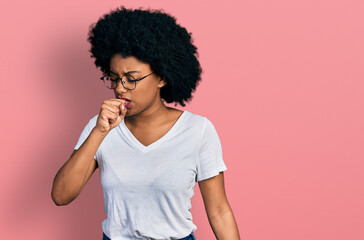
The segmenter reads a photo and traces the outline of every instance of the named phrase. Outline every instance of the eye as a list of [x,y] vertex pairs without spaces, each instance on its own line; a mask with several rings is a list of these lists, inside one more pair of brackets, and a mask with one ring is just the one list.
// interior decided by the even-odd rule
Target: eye
[[127,81],[132,83],[133,82],[137,81],[138,80],[133,77],[134,76],[129,75],[125,75],[125,77],[127,80]]

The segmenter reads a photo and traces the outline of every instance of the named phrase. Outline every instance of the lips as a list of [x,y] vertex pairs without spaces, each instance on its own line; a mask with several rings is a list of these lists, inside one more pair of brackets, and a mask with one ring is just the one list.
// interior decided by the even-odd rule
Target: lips
[[126,102],[125,107],[128,108],[131,103],[131,100],[130,100],[126,98],[119,98],[125,100]]
[[126,98],[118,98],[121,99],[131,102],[132,101]]

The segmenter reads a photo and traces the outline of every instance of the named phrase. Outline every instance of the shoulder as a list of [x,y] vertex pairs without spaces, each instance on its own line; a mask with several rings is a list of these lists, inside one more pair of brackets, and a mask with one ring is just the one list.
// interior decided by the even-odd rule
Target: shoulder
[[197,114],[193,113],[189,111],[186,110],[182,113],[185,115],[185,119],[188,119],[188,122],[195,124],[201,125],[201,124],[203,125],[207,123],[205,122],[210,121],[207,118],[207,117]]
[[189,120],[194,127],[195,131],[200,133],[201,134],[203,139],[214,139],[219,138],[217,129],[218,130],[209,118],[205,116],[203,116],[189,112],[188,114],[190,119]]
[[184,112],[185,116],[185,123],[196,129],[197,132],[201,132],[203,133],[207,128],[207,130],[213,128],[214,130],[214,126],[210,120],[205,116],[204,116],[187,111]]
[[172,112],[171,117],[172,115],[171,119],[174,121],[178,120],[182,120],[184,123],[185,124],[189,123],[193,123],[193,125],[198,124],[204,124],[204,123],[207,119],[206,117],[193,113],[187,110],[181,110],[169,107],[168,107],[171,112]]

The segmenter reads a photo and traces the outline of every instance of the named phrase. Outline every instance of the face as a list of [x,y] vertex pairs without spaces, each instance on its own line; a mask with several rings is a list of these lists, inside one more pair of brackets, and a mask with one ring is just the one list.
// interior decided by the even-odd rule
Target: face
[[[161,104],[163,104],[161,100],[160,93],[160,89],[164,84],[164,80],[160,79],[162,78],[156,74],[151,74],[145,78],[140,81],[137,81],[135,89],[130,90],[125,89],[120,81],[118,85],[114,90],[115,96],[117,98],[126,98],[132,101],[128,107],[127,116],[131,116],[148,110]],[[118,54],[114,54],[110,60],[110,71],[118,77],[120,77],[126,74],[132,75],[136,79],[141,78],[153,72],[149,64],[141,61],[134,56],[130,56],[125,58]]]

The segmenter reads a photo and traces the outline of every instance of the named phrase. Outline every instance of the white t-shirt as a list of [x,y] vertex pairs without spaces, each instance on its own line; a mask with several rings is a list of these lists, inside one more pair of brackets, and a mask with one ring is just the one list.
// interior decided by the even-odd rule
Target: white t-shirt
[[[107,217],[102,224],[103,231],[111,240],[138,239],[177,239],[185,237],[197,229],[192,220],[191,210],[191,199],[194,194],[195,182],[210,178],[227,169],[223,160],[221,144],[217,133],[212,123],[206,118],[185,110],[172,127],[164,136],[148,146],[144,145],[138,141],[126,126],[124,120],[116,127],[110,131],[101,144],[95,155],[99,168],[101,185],[103,190],[104,206]],[[89,121],[84,129],[74,149],[78,149],[82,144],[96,124],[98,114]]]

